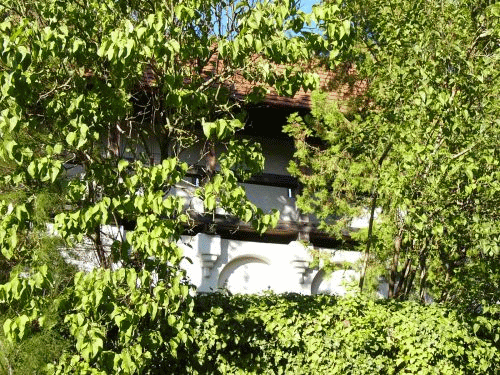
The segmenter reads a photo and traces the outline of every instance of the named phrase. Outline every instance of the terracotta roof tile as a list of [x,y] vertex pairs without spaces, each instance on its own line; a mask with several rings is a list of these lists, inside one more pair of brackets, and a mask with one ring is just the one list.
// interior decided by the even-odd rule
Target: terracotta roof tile
[[[339,78],[335,72],[327,70],[321,67],[308,69],[319,75],[320,89],[327,93],[327,98],[341,103],[346,101],[353,96],[360,94],[365,86],[362,82],[357,82],[353,84],[339,84],[337,78]],[[310,91],[306,92],[301,88],[293,97],[279,96],[275,88],[270,87],[266,88],[268,92],[263,103],[275,106],[279,106],[310,109],[312,104]],[[258,82],[252,82],[245,80],[242,76],[234,77],[232,88],[233,95],[238,99],[243,100],[245,96],[252,92],[254,87]],[[348,74],[355,74],[353,70]]]
[[[321,90],[328,93],[326,98],[340,102],[340,109],[346,109],[344,104],[348,99],[358,95],[363,92],[366,87],[366,82],[362,81],[356,79],[355,69],[349,66],[343,69],[342,75],[318,65],[305,67],[306,71],[317,73],[319,77],[320,87]],[[251,93],[256,86],[264,86],[267,91],[263,103],[268,105],[294,108],[311,109],[311,91],[305,92],[302,88],[292,97],[280,96],[275,89],[259,82],[253,82],[246,79],[240,74],[235,74],[226,84],[233,97],[238,100],[244,100],[247,95]],[[217,70],[223,71],[223,62],[217,60],[218,56],[215,53],[201,73],[208,79],[214,75]],[[156,74],[150,65],[144,72],[142,85],[153,86],[156,80]],[[273,66],[279,71],[286,69],[282,64]],[[340,83],[339,77],[344,78],[342,83]],[[349,80],[352,83],[344,83]],[[346,77],[351,78],[346,81]]]

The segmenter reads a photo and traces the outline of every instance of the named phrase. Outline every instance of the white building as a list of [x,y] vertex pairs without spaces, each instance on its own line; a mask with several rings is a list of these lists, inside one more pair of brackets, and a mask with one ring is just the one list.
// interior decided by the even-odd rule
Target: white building
[[[314,218],[300,213],[295,204],[295,196],[299,188],[297,180],[288,173],[287,168],[294,152],[294,142],[282,133],[281,129],[290,113],[299,110],[304,113],[308,109],[290,105],[288,98],[288,105],[280,107],[266,103],[259,107],[248,109],[248,122],[243,135],[261,144],[265,161],[265,167],[263,173],[242,184],[245,188],[248,198],[265,212],[275,209],[280,210],[280,220],[277,227],[260,236],[247,224],[226,216],[223,211],[218,211],[214,221],[209,217],[210,224],[205,225],[211,230],[183,237],[182,246],[184,253],[192,262],[184,261],[183,265],[190,279],[200,293],[227,289],[230,293],[255,293],[271,290],[277,293],[292,292],[305,294],[326,293],[345,294],[347,284],[356,284],[361,254],[357,252],[340,250],[341,244],[318,230]],[[332,260],[340,269],[327,276],[322,269],[309,269],[312,258],[310,251],[312,247],[332,254]],[[182,186],[174,193],[185,196],[189,206],[203,216],[203,202],[191,197],[188,186]],[[183,159],[193,165],[199,160],[202,153],[199,148],[193,147],[182,154]],[[159,152],[153,142],[151,146],[155,162],[160,160]],[[367,226],[367,220],[357,220],[356,227]],[[192,184],[201,181],[204,177],[192,175]],[[311,244],[310,248],[306,248],[299,240],[308,240]]]
[[[248,120],[242,136],[260,143],[266,160],[263,173],[243,183],[249,199],[265,212],[275,209],[280,211],[280,220],[277,227],[260,236],[249,225],[231,218],[219,210],[215,218],[203,216],[203,203],[189,193],[195,189],[187,184],[177,187],[173,193],[186,197],[186,206],[197,212],[200,225],[192,235],[183,236],[181,246],[192,263],[185,261],[183,265],[191,281],[200,293],[227,289],[230,293],[256,293],[269,290],[279,293],[294,292],[305,294],[326,293],[345,294],[345,285],[356,281],[358,275],[357,271],[361,254],[357,252],[341,250],[340,243],[319,231],[313,217],[302,215],[297,209],[294,198],[300,188],[296,180],[288,173],[287,168],[294,152],[294,142],[282,133],[282,127],[291,113],[298,111],[304,114],[311,108],[310,95],[301,91],[292,99],[279,97],[271,92],[262,104],[247,108]],[[333,262],[340,268],[328,277],[321,268],[309,269],[312,258],[309,250],[313,249],[331,253]],[[201,145],[191,147],[182,153],[182,159],[194,167],[202,161]],[[161,159],[158,142],[152,138],[149,142],[150,159],[151,163],[159,163]],[[191,185],[199,183],[205,176],[194,173],[189,176]],[[367,220],[357,219],[355,227],[364,227]],[[240,89],[236,85],[235,96],[241,95],[246,86],[242,85]],[[123,156],[133,157],[125,151],[126,145],[121,145]],[[299,240],[306,240],[311,244],[307,249]],[[332,97],[351,94],[330,93]]]

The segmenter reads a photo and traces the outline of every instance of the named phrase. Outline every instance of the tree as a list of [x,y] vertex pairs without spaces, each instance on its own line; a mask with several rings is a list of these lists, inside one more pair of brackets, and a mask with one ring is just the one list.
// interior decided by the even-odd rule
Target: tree
[[[301,87],[308,90],[316,86],[317,76],[294,67],[294,63],[311,55],[310,43],[325,44],[321,36],[300,32],[304,25],[332,18],[341,42],[346,26],[335,18],[339,8],[328,5],[309,16],[297,10],[294,1],[263,2],[186,0],[182,1],[5,1],[0,5],[0,29],[2,45],[0,56],[0,157],[14,167],[2,176],[2,189],[24,190],[22,200],[0,203],[0,245],[3,258],[21,262],[6,284],[0,286],[0,306],[16,306],[17,314],[4,322],[4,332],[13,340],[20,340],[40,329],[57,329],[69,337],[73,346],[51,369],[56,373],[169,373],[169,363],[176,360],[177,347],[190,342],[190,287],[179,265],[183,255],[176,243],[192,220],[180,197],[170,194],[171,188],[183,180],[190,166],[180,160],[181,151],[195,142],[205,143],[207,153],[216,158],[220,169],[208,168],[206,183],[196,191],[209,213],[219,206],[234,216],[251,223],[260,232],[277,223],[277,213],[266,214],[249,202],[236,177],[257,171],[263,165],[256,146],[228,140],[244,124],[236,109],[242,104],[231,97],[230,84],[236,73],[259,85],[243,102],[262,98],[262,89],[272,84],[280,94],[291,95]],[[32,267],[37,247],[28,247],[20,238],[30,239],[36,208],[32,187],[49,187],[61,183],[65,209],[54,213],[54,228],[69,245],[90,237],[101,267],[87,274],[79,273],[56,304],[44,297],[52,286],[51,268],[44,264]],[[119,225],[124,222],[134,223],[125,238],[115,237],[109,254],[104,246],[101,225]],[[150,138],[157,141],[162,160],[151,166]],[[45,311],[54,307],[61,313],[61,321],[45,321]],[[67,178],[71,167],[80,166],[83,172],[75,178]],[[216,142],[223,145],[227,152],[214,156]],[[136,155],[133,163],[123,158],[126,152]],[[276,64],[288,64],[291,68],[275,69]]]
[[[500,196],[498,181],[499,56],[499,7],[486,2],[442,1],[390,2],[376,0],[346,2],[342,12],[352,20],[352,47],[344,52],[344,65],[354,67],[355,80],[366,83],[366,90],[353,98],[350,103],[339,103],[345,108],[342,114],[334,104],[327,104],[319,94],[311,117],[303,119],[293,116],[285,130],[296,139],[296,161],[289,166],[291,173],[298,176],[305,189],[298,199],[299,208],[318,215],[323,229],[339,236],[348,229],[353,216],[369,215],[369,229],[351,234],[366,255],[360,282],[362,289],[368,263],[381,265],[389,284],[389,297],[404,298],[416,293],[423,300],[427,292],[439,301],[462,302],[473,309],[482,303],[498,301],[499,265],[497,209]],[[338,83],[345,84],[352,76],[339,77]]]

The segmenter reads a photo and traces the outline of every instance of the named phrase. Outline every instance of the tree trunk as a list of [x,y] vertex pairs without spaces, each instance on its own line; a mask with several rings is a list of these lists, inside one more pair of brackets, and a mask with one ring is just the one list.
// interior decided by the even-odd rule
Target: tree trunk
[[406,287],[408,283],[408,278],[410,274],[411,270],[411,259],[407,258],[401,272],[397,286],[396,286],[394,294],[395,298],[401,298],[405,293]]
[[410,264],[410,276],[405,287],[404,292],[404,299],[406,300],[412,288],[414,280],[416,274],[416,270],[414,268],[413,270]]
[[[368,236],[364,256],[362,269],[360,277],[359,286],[361,292],[363,290],[364,282],[366,275],[370,253],[373,231],[373,224],[375,211],[376,207],[377,197],[377,182],[374,182],[372,189],[371,199],[372,199],[370,211],[369,225],[368,232]],[[383,162],[389,153],[392,147],[392,142],[390,142],[382,154],[380,158],[378,163],[380,168]]]
[[121,139],[120,132],[118,127],[118,124],[109,128],[108,135],[108,145],[107,155],[108,159],[113,157],[118,158],[120,154],[120,143]]
[[442,290],[439,302],[444,302],[448,299],[449,289],[449,284],[452,272],[452,268],[449,266],[448,268],[447,266],[445,281],[445,288]]
[[[396,279],[398,274],[398,270],[399,258],[402,240],[402,235],[403,233],[401,229],[395,239],[394,246],[394,252],[389,283],[388,298],[393,298],[398,293],[395,289]],[[403,268],[403,273],[407,265],[406,262]],[[399,283],[400,284],[404,281],[401,277]],[[398,289],[400,288],[399,284],[397,290]]]
[[213,176],[215,172],[217,163],[217,157],[214,143],[211,141],[209,141],[209,149],[207,154],[206,155],[206,168],[207,180],[210,180]]
[[359,286],[361,292],[363,290],[364,282],[366,275],[370,253],[370,249],[372,240],[373,224],[376,205],[377,195],[374,188],[372,195],[372,201],[371,205],[369,223],[368,232],[368,236],[364,256],[362,270],[360,277]]
[[109,259],[104,248],[104,246],[102,242],[101,231],[100,225],[94,229],[94,235],[95,237],[93,238],[94,242],[95,250],[101,267],[105,268],[109,268],[110,265],[108,261]]
[[422,303],[426,302],[425,301],[425,287],[427,276],[426,260],[427,258],[425,250],[426,250],[427,244],[425,241],[424,244],[420,253],[419,265],[420,271],[420,280],[419,293],[419,297]]
[[[169,138],[165,135],[162,135],[158,141],[159,145],[161,162],[164,160],[169,158],[170,156],[169,146],[170,146],[169,142]],[[151,158],[154,155],[150,155]]]

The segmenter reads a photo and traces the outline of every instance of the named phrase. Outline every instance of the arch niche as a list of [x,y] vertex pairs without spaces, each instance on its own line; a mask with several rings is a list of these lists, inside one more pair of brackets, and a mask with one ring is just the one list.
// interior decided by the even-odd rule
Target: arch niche
[[350,269],[344,270],[337,270],[333,272],[328,276],[323,269],[322,269],[317,272],[311,284],[311,294],[320,294],[341,295],[345,295],[347,291],[345,284],[350,283],[358,279],[358,272]]
[[241,256],[234,259],[225,266],[220,273],[218,281],[218,289],[228,289],[231,293],[252,294],[271,289],[272,285],[271,282],[270,263],[267,259],[254,256]]

